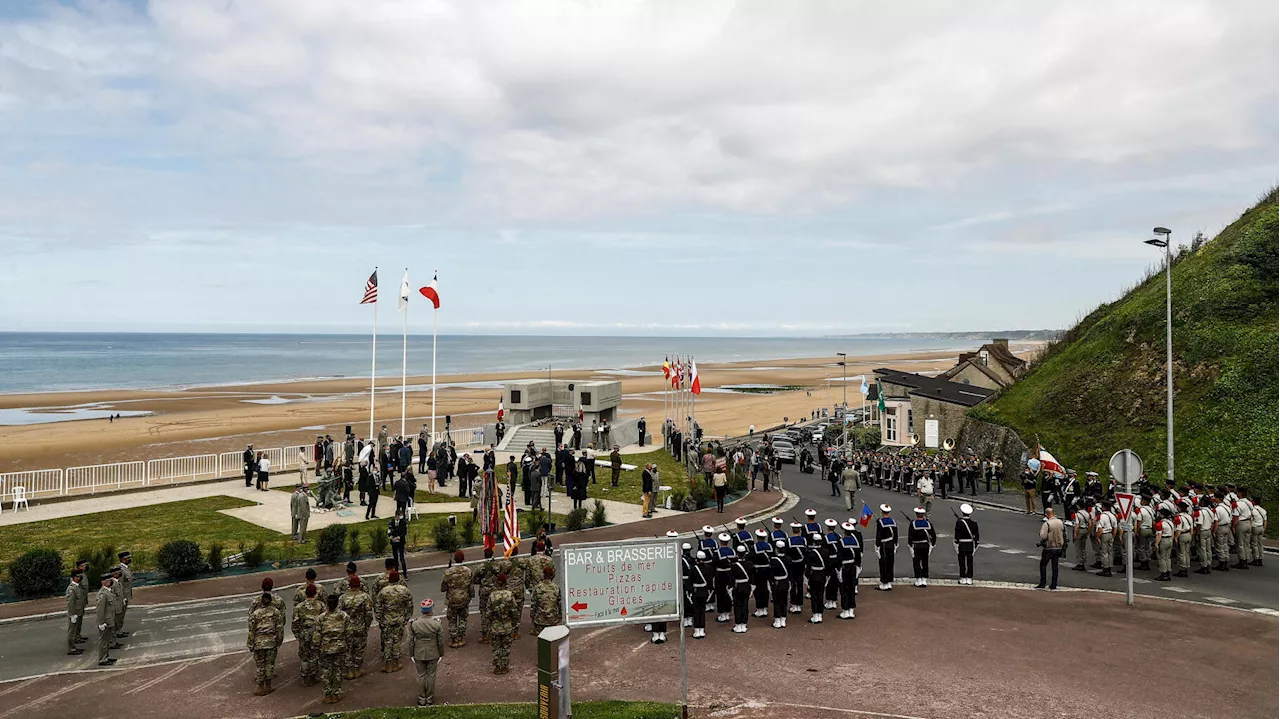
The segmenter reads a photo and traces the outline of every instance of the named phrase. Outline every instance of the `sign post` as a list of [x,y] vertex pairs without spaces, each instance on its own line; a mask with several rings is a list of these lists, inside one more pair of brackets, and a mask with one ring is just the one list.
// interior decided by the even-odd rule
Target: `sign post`
[[569,715],[568,655],[569,647],[569,630],[563,624],[546,628],[538,637],[538,719],[566,719]]
[[1126,493],[1117,493],[1117,501],[1120,506],[1121,518],[1121,527],[1125,532],[1126,574],[1126,594],[1127,604],[1132,606],[1134,602],[1133,581],[1133,521],[1129,516],[1134,503],[1134,497],[1132,493],[1132,484],[1143,474],[1143,463],[1139,456],[1130,449],[1122,449],[1114,454],[1108,464],[1112,476],[1125,484]]
[[682,715],[688,716],[686,663],[683,618],[681,556],[678,539],[657,538],[621,541],[572,544],[560,546],[562,593],[565,609],[565,625],[569,628],[627,623],[678,622],[681,629]]

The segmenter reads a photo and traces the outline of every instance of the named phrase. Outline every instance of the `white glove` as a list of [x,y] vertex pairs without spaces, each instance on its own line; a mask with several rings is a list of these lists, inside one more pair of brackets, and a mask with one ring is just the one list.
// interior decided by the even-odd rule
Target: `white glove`
[[957,554],[958,554],[959,546],[958,542],[953,542],[953,546]]
[[79,619],[79,615],[73,615],[70,615],[70,622],[73,624],[78,623]]
[[127,598],[123,600],[123,604],[127,607],[129,601]]
[[98,628],[100,632],[104,631],[107,627],[106,623],[98,625]]

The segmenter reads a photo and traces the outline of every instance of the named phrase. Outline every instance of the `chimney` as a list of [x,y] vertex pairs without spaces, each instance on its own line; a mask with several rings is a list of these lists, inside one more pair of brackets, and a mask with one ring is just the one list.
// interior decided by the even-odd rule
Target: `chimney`
[[996,338],[992,340],[992,344],[1000,347],[1007,350],[1008,348],[1009,340],[1006,338]]

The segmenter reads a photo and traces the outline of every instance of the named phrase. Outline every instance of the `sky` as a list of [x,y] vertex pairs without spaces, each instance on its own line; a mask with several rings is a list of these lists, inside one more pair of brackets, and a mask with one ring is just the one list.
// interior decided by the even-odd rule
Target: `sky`
[[[306,0],[2,0],[0,24],[0,331],[362,332],[373,312],[357,303],[375,265],[381,280],[380,325],[400,322],[394,303],[405,267],[415,290],[439,271],[440,332],[659,335],[788,335],[1061,328],[1118,294],[1160,258],[1144,241],[1156,224],[1171,228],[1176,243],[1221,230],[1278,181],[1280,19],[1275,1],[862,2]],[[415,293],[408,316],[410,332],[430,332],[430,306]]]

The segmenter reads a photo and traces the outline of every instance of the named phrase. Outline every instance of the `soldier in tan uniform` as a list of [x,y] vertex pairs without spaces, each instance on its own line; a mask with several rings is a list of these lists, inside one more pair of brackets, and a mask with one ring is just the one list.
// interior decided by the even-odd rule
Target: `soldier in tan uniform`
[[435,683],[437,666],[444,653],[443,629],[437,619],[432,616],[434,603],[430,597],[421,602],[421,616],[413,620],[409,625],[409,654],[415,665],[419,689],[417,700],[418,706],[429,706],[434,704]]
[[277,649],[283,640],[283,610],[277,607],[275,598],[269,591],[265,591],[253,605],[249,617],[247,647],[253,654],[256,668],[255,677],[257,685],[255,696],[263,696],[273,691],[271,684],[274,674]]
[[380,629],[380,635],[383,663],[382,672],[394,672],[402,669],[401,656],[405,625],[412,612],[413,600],[411,592],[400,580],[399,571],[393,570],[389,573],[387,586],[380,590],[375,601],[376,612]]
[[99,666],[108,666],[116,662],[115,658],[109,657],[109,649],[119,645],[114,642],[116,592],[112,586],[116,579],[114,573],[102,574],[102,585],[97,594],[96,601],[96,620],[99,632]]
[[341,699],[343,678],[347,665],[347,639],[350,628],[347,615],[338,607],[339,601],[337,595],[330,595],[326,601],[328,611],[320,619],[317,632],[320,652],[320,665],[324,690],[324,704],[336,703]]
[[291,626],[292,631],[297,641],[300,665],[301,683],[303,687],[315,685],[319,678],[320,649],[318,639],[319,621],[326,611],[326,605],[317,598],[317,587],[308,584],[305,588],[305,598],[295,606]]
[[77,569],[73,572],[65,594],[67,605],[67,612],[68,622],[67,635],[68,655],[78,655],[83,654],[83,649],[78,648],[77,643],[87,604],[87,590],[84,586],[83,572]]
[[463,551],[456,551],[454,557],[454,564],[446,570],[443,576],[440,590],[445,596],[450,639],[449,646],[455,648],[464,646],[470,601],[474,596],[472,571],[460,563],[464,561]]
[[350,629],[347,639],[347,679],[354,679],[364,675],[363,665],[369,629],[373,621],[372,600],[364,590],[359,576],[350,576],[346,581],[349,587],[340,597],[339,606],[347,615]]

